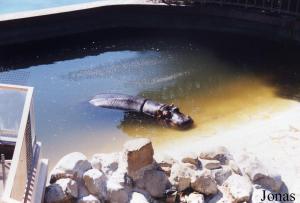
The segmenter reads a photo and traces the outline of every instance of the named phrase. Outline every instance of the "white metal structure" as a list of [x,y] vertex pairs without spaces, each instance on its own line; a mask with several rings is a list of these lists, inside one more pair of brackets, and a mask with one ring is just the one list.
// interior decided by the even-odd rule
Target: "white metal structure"
[[[41,143],[35,141],[36,139],[34,125],[33,99],[33,88],[29,87],[12,85],[0,84],[0,91],[18,92],[24,95],[24,103],[20,118],[20,122],[17,126],[17,136],[15,137],[4,136],[0,137],[0,141],[4,141],[15,142],[15,146],[13,155],[2,198],[2,202],[7,202],[11,203],[16,202],[31,202],[38,203],[42,202],[47,175],[48,167],[48,162],[44,159],[40,159],[40,155]],[[6,105],[2,103],[1,105]]]

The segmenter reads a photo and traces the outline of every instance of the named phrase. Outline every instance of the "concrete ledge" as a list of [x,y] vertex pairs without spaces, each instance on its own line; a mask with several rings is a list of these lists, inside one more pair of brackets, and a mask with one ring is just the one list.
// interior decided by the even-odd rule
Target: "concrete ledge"
[[0,45],[7,45],[59,37],[79,33],[88,32],[96,30],[116,28],[132,28],[185,29],[193,29],[244,33],[248,35],[262,36],[271,39],[277,39],[300,40],[300,22],[294,17],[269,15],[255,11],[240,9],[234,9],[229,7],[209,6],[204,7],[199,5],[191,6],[168,6],[164,4],[150,3],[145,1],[120,3],[119,1],[103,1],[82,4],[35,11],[17,13],[13,14],[0,15]]

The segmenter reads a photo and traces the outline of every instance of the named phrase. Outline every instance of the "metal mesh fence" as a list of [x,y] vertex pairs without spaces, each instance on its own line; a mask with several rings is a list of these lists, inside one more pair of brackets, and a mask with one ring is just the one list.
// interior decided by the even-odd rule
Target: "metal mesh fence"
[[25,135],[26,155],[26,160],[27,174],[25,191],[23,199],[23,202],[31,202],[32,195],[32,191],[34,186],[34,182],[36,174],[36,168],[34,168],[34,153],[36,142],[36,141],[35,137],[33,137],[31,121],[31,117],[30,113],[29,113],[26,126]]
[[281,13],[295,16],[300,17],[300,0],[162,0],[162,2],[169,4],[191,4],[196,3],[203,5],[208,5],[229,6],[243,8],[251,8],[260,10],[262,12]]
[[26,158],[27,168],[27,172],[28,176],[30,175],[32,168],[33,152],[33,144],[32,139],[33,141],[31,134],[31,126],[30,115],[29,113],[28,118],[25,132],[25,136],[26,150]]
[[198,2],[204,4],[217,4],[221,6],[224,5],[236,6],[246,8],[254,8],[262,10],[260,11],[272,12],[283,13],[298,16],[300,16],[300,0],[194,0],[194,2]]
[[[34,130],[34,120],[33,103],[32,98],[33,88],[29,87],[12,85],[1,85],[2,88],[7,89],[24,92],[26,91],[26,95],[24,107],[18,134],[19,135],[16,140],[16,144],[14,148],[14,152],[9,171],[6,184],[4,189],[3,198],[10,199],[14,200],[18,202],[30,202],[32,196],[36,174],[37,166],[39,155],[39,148],[37,145]],[[3,78],[12,78],[14,81],[22,79],[22,83],[30,76],[27,74],[21,74],[19,79],[18,75],[14,75],[15,71],[12,71],[12,74],[6,74],[7,77],[0,77],[3,82]],[[0,75],[2,74],[0,71]]]
[[0,83],[7,84],[24,85],[26,85],[28,80],[30,76],[30,72],[28,71],[19,70],[15,71],[10,71],[2,72],[2,71],[6,71],[4,70],[1,71],[1,68],[0,69]]

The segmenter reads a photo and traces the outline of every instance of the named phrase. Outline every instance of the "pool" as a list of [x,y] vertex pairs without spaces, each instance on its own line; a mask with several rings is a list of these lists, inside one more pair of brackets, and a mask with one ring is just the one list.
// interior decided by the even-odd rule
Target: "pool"
[[[226,35],[222,33],[206,33],[150,30],[140,33],[133,31],[126,35],[108,36],[99,40],[97,35],[87,35],[60,41],[46,43],[42,45],[22,47],[16,50],[12,47],[1,55],[1,63],[0,82],[35,86],[35,104],[36,130],[38,139],[42,141],[44,156],[50,158],[52,165],[63,155],[73,151],[81,151],[89,156],[97,152],[107,152],[120,150],[124,141],[136,137],[150,137],[157,146],[169,140],[191,135],[210,136],[215,132],[242,122],[246,122],[258,117],[266,119],[274,112],[289,105],[289,101],[300,101],[299,71],[297,57],[298,49],[286,47],[274,42],[260,39],[236,35]],[[162,126],[150,119],[142,118],[136,115],[129,115],[121,111],[115,110],[96,108],[90,105],[88,101],[98,93],[122,93],[141,96],[162,102],[177,104],[183,112],[190,115],[195,120],[195,128],[185,131],[179,131]]]
[[99,1],[102,1],[100,0],[45,0],[47,1],[39,0],[21,0],[23,1],[15,0],[10,0],[8,1],[4,0],[0,0],[0,15],[2,14],[18,12],[36,10],[56,7],[69,5],[83,3]]

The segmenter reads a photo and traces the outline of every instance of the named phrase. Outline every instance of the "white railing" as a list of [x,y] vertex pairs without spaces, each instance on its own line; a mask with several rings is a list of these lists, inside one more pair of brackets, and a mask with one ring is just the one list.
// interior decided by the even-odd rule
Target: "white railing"
[[[34,125],[33,99],[33,88],[21,86],[0,84],[0,89],[6,89],[18,91],[27,93],[26,95],[22,114],[14,151],[13,157],[11,163],[2,198],[2,201],[7,202],[35,202],[39,203],[43,200],[36,197],[42,198],[43,190],[45,186],[46,179],[47,173],[47,160],[40,160],[40,153],[41,143],[36,142],[35,130]],[[38,177],[41,173],[44,177]],[[40,184],[37,188],[36,184]]]
[[270,12],[275,13],[280,13],[298,16],[300,16],[300,0],[195,0],[195,2],[211,4],[216,4],[221,6],[225,5],[238,7],[245,8],[251,8],[258,9],[262,11]]
[[256,9],[260,11],[273,13],[286,14],[295,16],[299,17],[300,15],[300,0],[161,0],[164,2],[168,4],[169,3],[179,3],[196,4],[207,5],[226,6],[244,8],[251,9]]

